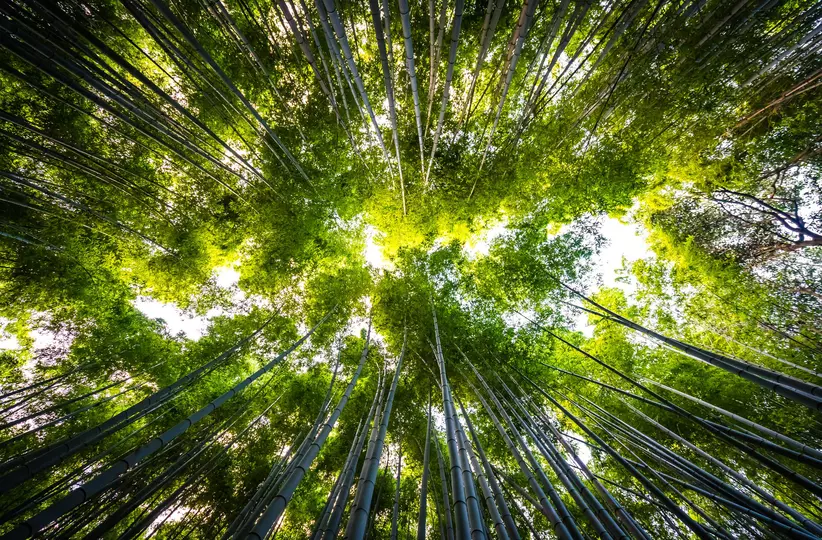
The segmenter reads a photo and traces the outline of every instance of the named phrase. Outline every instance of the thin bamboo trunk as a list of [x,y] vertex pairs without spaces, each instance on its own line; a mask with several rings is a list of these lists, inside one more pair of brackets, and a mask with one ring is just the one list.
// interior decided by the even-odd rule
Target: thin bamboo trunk
[[359,540],[364,537],[367,527],[367,522],[377,476],[385,438],[390,419],[394,398],[398,384],[403,362],[407,337],[407,329],[404,333],[403,347],[400,354],[379,426],[375,425],[373,431],[373,436],[368,448],[357,488],[357,493],[352,508],[345,534],[345,538]]
[[779,440],[802,454],[806,454],[818,460],[822,460],[822,452],[787,436],[726,410],[700,399],[652,380],[646,379],[644,381],[659,387],[719,413],[744,425],[757,430]]
[[331,106],[338,120],[343,127],[353,148],[356,150],[356,145],[352,136],[343,120],[335,100],[333,93],[333,87],[327,86],[318,68],[316,59],[302,32],[288,6],[284,0],[278,0],[280,11],[284,14],[290,28],[314,75],[320,86],[322,92],[328,97]]
[[472,529],[471,533],[473,538],[487,539],[488,535],[485,525],[474,480],[474,472],[470,458],[470,454],[466,442],[467,439],[452,402],[452,414],[455,419],[455,423],[457,430],[457,441],[460,454],[460,465],[462,470],[469,520]]
[[420,149],[421,167],[421,175],[425,175],[423,128],[421,118],[419,91],[416,74],[410,20],[410,8],[407,0],[398,0],[403,30],[403,36],[405,48],[406,69],[408,71],[414,106],[414,111]]
[[366,418],[366,421],[356,445],[355,457],[351,461],[349,469],[345,472],[344,481],[328,522],[328,524],[322,535],[323,540],[331,540],[337,538],[340,525],[346,507],[354,477],[362,450],[368,437],[368,427],[370,423],[373,427],[379,423],[379,405],[381,400],[383,387],[383,380],[380,378],[371,407]]
[[607,314],[594,313],[651,337],[675,349],[685,355],[699,360],[739,376],[761,386],[772,390],[778,394],[816,410],[822,410],[822,387],[756,365],[715,354],[658,333],[623,317],[566,286],[572,292],[593,305]]
[[[465,106],[461,120],[457,130],[458,133],[463,125],[470,120],[471,104],[472,106],[476,85],[478,81],[480,72],[483,66],[491,43],[493,39],[502,10],[505,4],[505,0],[488,0],[480,38],[480,50],[478,54],[475,68],[471,80]],[[491,10],[492,6],[494,7],[493,14]]]
[[[510,52],[506,61],[507,67],[503,72],[505,75],[505,79],[502,85],[499,103],[486,143],[479,169],[481,171],[485,162],[488,153],[500,118],[524,43],[531,27],[533,17],[539,0],[526,0],[523,6],[518,24],[511,41],[513,46],[509,46]],[[473,187],[469,198],[473,192]]]
[[425,540],[426,536],[427,506],[427,498],[430,457],[431,413],[431,394],[429,391],[429,398],[427,418],[425,446],[423,454],[423,472],[421,481],[419,507],[419,511],[417,531],[417,540]]
[[433,27],[434,21],[433,17],[435,0],[430,0],[429,7],[431,11],[431,56],[429,57],[430,67],[430,75],[428,93],[428,102],[425,128],[424,133],[428,134],[431,121],[431,114],[438,80],[439,70],[439,63],[441,52],[446,20],[446,15],[448,2],[443,0],[440,9],[436,44],[433,40]]
[[709,540],[713,537],[705,528],[677,505],[659,488],[644,475],[638,471],[636,467],[629,463],[617,452],[578,418],[549,394],[536,385],[529,377],[519,374],[544,396],[568,418],[578,426],[590,437],[595,440],[597,444],[603,448],[648,490],[667,508],[673,513],[700,538],[704,540]]
[[[609,539],[616,538],[625,539],[629,538],[610,517],[596,498],[589,491],[570,468],[550,441],[540,436],[538,427],[519,399],[505,386],[511,400],[515,406],[511,410],[527,434],[533,441],[560,480],[598,536],[603,539]],[[521,414],[516,411],[519,407]]]
[[438,464],[442,494],[443,508],[439,514],[441,518],[444,514],[445,518],[445,528],[447,540],[455,540],[454,530],[449,495],[449,490],[447,477],[445,472],[444,463],[439,441],[439,437],[435,436],[434,444],[437,451]]
[[51,445],[38,452],[38,456],[22,463],[22,467],[11,471],[0,478],[0,493],[4,493],[19,485],[36,474],[64,460],[106,436],[128,425],[147,412],[166,402],[169,398],[188,385],[219,366],[231,357],[239,350],[257,337],[274,318],[270,317],[259,328],[213,360],[196,369],[168,386],[161,389],[96,426]]
[[[394,87],[391,66],[389,63],[388,52],[386,46],[386,34],[384,34],[380,16],[380,8],[378,0],[369,0],[373,24],[375,29],[378,47],[382,66],[383,76],[389,110],[389,114],[391,125],[393,142],[395,147],[403,210],[403,215],[407,214],[405,195],[405,191],[397,129],[397,118],[394,94]],[[390,37],[390,15],[386,10],[385,15],[386,31]]]
[[[655,440],[615,417],[603,409],[591,403],[593,407],[598,409],[601,415],[581,406],[580,407],[609,425],[611,429],[615,429],[629,437],[640,445],[644,445],[656,452],[658,458],[674,468],[679,467],[670,463],[670,459],[688,470],[692,476],[699,477],[708,484],[732,497],[744,502],[751,507],[791,527],[794,523],[743,493],[737,488],[720,479],[692,462],[662,445]],[[777,507],[798,521],[808,530],[813,531],[818,529],[819,525],[804,516],[789,506],[774,498],[771,494],[735,472],[731,472],[731,476],[737,479],[764,500]],[[645,465],[632,462],[633,466],[645,467]],[[612,420],[607,419],[602,415],[609,416]]]
[[223,82],[256,119],[267,133],[283,152],[300,175],[308,182],[308,177],[298,162],[265,120],[225,73],[205,50],[194,36],[161,0],[149,0],[162,14],[181,34],[185,39],[207,63]]
[[355,82],[364,106],[369,114],[375,133],[376,138],[386,160],[390,164],[390,158],[384,143],[380,129],[377,123],[375,114],[369,100],[362,80],[353,57],[351,49],[348,41],[346,32],[335,6],[334,0],[322,0],[324,3],[325,10],[331,22],[338,39],[344,57]]
[[[479,481],[485,503],[498,538],[505,540],[509,538],[507,533],[499,511],[496,505],[495,500],[487,481],[486,476],[482,471],[465,432],[461,430],[460,434],[462,447],[464,447],[474,471],[476,471],[477,477]],[[468,421],[466,412],[459,398],[458,402],[463,417]]]
[[474,445],[482,463],[483,469],[493,492],[497,508],[505,525],[509,537],[516,540],[519,540],[520,535],[508,506],[501,488],[490,463],[488,460],[469,415],[463,413]]
[[435,334],[436,348],[432,348],[439,367],[446,429],[446,441],[449,455],[451,487],[452,508],[455,514],[456,536],[461,539],[471,538],[474,531],[469,518],[461,460],[457,438],[458,428],[454,417],[452,400],[441,346],[435,307],[432,302],[432,311]]
[[320,540],[327,528],[330,519],[334,504],[339,496],[345,481],[345,477],[353,459],[354,459],[355,450],[359,441],[361,432],[365,427],[361,419],[351,443],[350,449],[339,475],[337,477],[322,512],[317,520],[314,531],[312,535],[312,540]]
[[402,461],[402,447],[400,442],[398,457],[398,461],[396,479],[396,486],[393,506],[392,515],[391,540],[398,540],[398,520],[400,508],[401,481]]
[[352,392],[358,381],[360,374],[368,356],[370,340],[371,324],[370,319],[366,335],[364,348],[357,369],[337,405],[320,432],[313,440],[307,450],[272,501],[265,510],[248,536],[249,540],[256,538],[260,540],[265,540],[284,511],[294,492],[315,459],[348,401]]
[[456,56],[462,19],[464,0],[456,0],[452,28],[451,42],[446,78],[443,91],[437,128],[434,135],[431,154],[425,176],[425,185],[428,185],[434,158],[436,154],[437,147],[442,130],[446,111],[448,106]]
[[[812,490],[818,490],[818,487],[779,463],[760,453],[725,432],[730,428],[718,427],[692,414],[671,402],[651,389],[587,352],[541,326],[536,325],[541,329],[574,349],[600,365],[611,371],[627,382],[641,389],[666,405],[674,412],[699,424],[722,440],[731,444],[779,473],[787,475]],[[805,394],[808,398],[812,396]]]
[[[541,505],[543,514],[550,519],[555,530],[560,537],[581,540],[582,537],[577,525],[546,475],[514,424],[512,420],[485,380],[470,360],[463,354],[464,358],[473,371],[476,377],[494,404],[522,450],[518,449],[479,392],[475,391],[492,419],[514,455],[522,471],[528,479],[533,491],[537,494]],[[528,464],[537,474],[542,482],[542,487],[530,471]],[[547,496],[552,500],[549,504]]]
[[[581,460],[572,446],[567,442],[565,438],[553,425],[550,420],[543,412],[539,411],[539,415],[542,420],[541,426],[547,427],[554,437],[564,448],[576,463],[578,468],[582,470],[588,480],[592,482],[612,512],[616,514],[618,519],[634,538],[641,540],[650,540],[650,536],[642,529],[634,519],[602,484],[597,479],[590,471],[585,463]],[[612,520],[610,514],[605,514],[606,521]],[[557,451],[556,455],[561,459],[561,457]]]

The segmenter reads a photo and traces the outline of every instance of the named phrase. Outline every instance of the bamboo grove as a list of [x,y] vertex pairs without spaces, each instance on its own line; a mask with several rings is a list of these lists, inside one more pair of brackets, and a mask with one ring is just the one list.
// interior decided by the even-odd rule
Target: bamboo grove
[[[367,0],[0,0],[0,538],[329,539],[721,539],[822,538],[822,121],[822,3],[810,0]],[[618,217],[644,231],[648,254],[623,263],[614,282],[602,282],[603,257],[622,241],[606,230]]]

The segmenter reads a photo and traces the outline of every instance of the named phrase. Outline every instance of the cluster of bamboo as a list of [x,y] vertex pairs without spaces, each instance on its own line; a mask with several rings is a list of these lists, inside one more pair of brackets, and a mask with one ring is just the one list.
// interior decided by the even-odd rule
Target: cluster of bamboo
[[[204,46],[186,22],[163,0],[121,0],[126,12],[174,68],[174,75],[111,19],[94,19],[128,44],[129,55],[103,39],[84,20],[87,5],[21,0],[0,3],[0,43],[6,56],[0,65],[5,76],[50,102],[68,107],[115,141],[116,160],[53,133],[23,113],[0,110],[0,134],[20,167],[0,173],[5,203],[43,214],[91,219],[90,229],[108,228],[174,255],[152,232],[149,219],[139,225],[113,217],[105,194],[95,198],[91,185],[135,202],[138,210],[174,229],[210,181],[254,212],[258,211],[250,186],[284,198],[261,167],[263,151],[277,159],[284,177],[294,176],[314,187],[300,157],[285,144],[281,129],[294,128],[304,146],[310,146],[301,126],[287,115],[290,102],[276,82],[295,78],[286,70],[275,75],[234,19],[238,12],[257,28],[278,60],[289,55],[275,37],[279,28],[289,31],[355,154],[367,163],[347,101],[351,98],[369,137],[373,137],[392,176],[395,164],[405,213],[407,183],[403,173],[389,2],[368,1],[378,50],[395,155],[390,155],[356,59],[339,6],[332,0],[315,0],[312,13],[304,2],[279,0],[266,11],[243,0],[232,11],[221,0],[201,2],[203,8],[276,98],[277,106],[262,112]],[[619,501],[640,500],[658,508],[670,530],[703,538],[734,538],[689,492],[712,503],[750,537],[816,538],[822,536],[818,516],[819,482],[784,464],[790,459],[808,469],[822,470],[822,452],[791,437],[656,381],[636,379],[535,322],[539,329],[619,377],[630,391],[570,370],[545,366],[618,396],[636,418],[677,443],[667,445],[609,411],[588,396],[545,385],[505,363],[462,352],[446,362],[435,310],[431,351],[439,375],[431,375],[441,391],[447,456],[443,456],[429,401],[417,537],[428,536],[428,499],[434,499],[441,538],[520,538],[525,529],[540,538],[531,512],[543,514],[559,538],[653,538],[646,525]],[[246,409],[282,376],[284,361],[330,318],[331,312],[302,337],[237,384],[165,429],[165,420],[176,419],[189,390],[227,365],[258,338],[271,319],[220,355],[167,386],[153,391],[143,379],[160,363],[56,404],[40,401],[70,387],[74,376],[102,360],[0,394],[1,430],[29,423],[34,427],[0,442],[0,450],[29,442],[27,450],[0,463],[0,493],[5,497],[1,524],[17,523],[3,538],[105,536],[118,527],[123,538],[149,536],[177,512],[185,513],[173,537],[269,538],[283,521],[287,506],[331,434],[360,379],[370,352],[370,324],[358,365],[335,407],[331,408],[337,370],[313,424],[273,459],[268,473],[235,516],[203,505],[186,505],[198,495],[197,483],[228,462],[247,434],[264,423],[276,400],[248,419]],[[462,138],[488,88],[497,84],[476,155],[480,164],[468,198],[472,197],[502,121],[514,118],[506,144],[514,145],[559,95],[579,96],[593,78],[598,84],[572,123],[575,128],[591,117],[583,150],[595,139],[598,128],[633,93],[617,97],[615,91],[641,62],[651,63],[680,27],[705,6],[701,0],[672,4],[634,0],[598,4],[563,0],[538,27],[539,1],[524,0],[491,80],[475,99],[505,6],[503,1],[487,1],[477,57],[450,145]],[[360,421],[346,458],[311,533],[313,539],[365,538],[375,515],[376,484],[406,350],[404,341],[390,384],[383,369],[369,411]],[[456,0],[448,26],[448,3],[429,0],[430,53],[426,119],[416,72],[409,1],[398,0],[406,65],[412,95],[422,183],[428,189],[446,128],[461,35],[464,1]],[[569,288],[587,307],[574,307],[638,333],[672,350],[735,375],[815,412],[822,411],[822,387],[806,380],[710,351],[646,328]],[[793,9],[761,45],[770,60],[750,75],[741,96],[749,97],[771,84],[765,74],[795,69],[822,44],[821,4]],[[697,27],[696,72],[712,80],[732,80],[739,74],[713,70],[731,42],[779,2],[763,0],[731,28],[725,26],[749,2],[742,0],[724,16],[708,17]],[[633,401],[672,414],[797,486],[790,498],[778,495],[636,407]],[[34,441],[51,427],[67,428],[85,413],[147,391],[149,395],[94,426],[43,446]],[[490,459],[470,415],[486,414],[517,464],[517,473]],[[603,460],[612,459],[644,489],[642,493],[591,471],[576,442]],[[136,150],[173,165],[181,181],[162,182],[126,162]],[[199,93],[232,136],[231,142],[180,98],[186,91]],[[61,251],[20,224],[3,221],[4,237]],[[525,74],[515,71],[535,27],[543,32]],[[63,184],[37,172],[43,164],[89,181]],[[398,460],[391,536],[398,537],[402,453]],[[432,445],[437,459],[441,491],[428,494]],[[450,26],[451,38],[444,81],[438,89],[443,41]],[[676,404],[670,394],[711,411],[711,418]],[[449,375],[472,390],[460,399],[451,389]],[[161,71],[162,83],[139,68],[135,57]],[[606,74],[598,70],[616,49],[620,55]],[[724,478],[695,463],[685,453],[699,456]],[[559,420],[575,425],[584,440],[567,433]],[[819,77],[818,73],[794,86],[794,93]],[[436,123],[431,124],[438,90],[441,96]],[[67,414],[65,406],[92,400]],[[181,186],[192,179],[194,195]],[[41,481],[22,498],[15,495]],[[512,101],[518,111],[505,114]]]
[[[814,519],[630,404],[631,400],[678,415],[792,481],[815,497],[822,496],[822,486],[761,451],[774,452],[813,468],[822,468],[822,452],[789,437],[655,381],[640,382],[546,328],[538,328],[620,377],[639,394],[563,369],[546,366],[615,393],[638,417],[722,471],[730,480],[724,480],[582,395],[570,389],[546,388],[510,364],[486,362],[480,368],[454,343],[461,360],[449,371],[472,390],[471,402],[480,404],[512,455],[528,485],[522,488],[502,466],[490,461],[465,406],[452,392],[435,309],[431,351],[440,375],[430,374],[441,390],[448,460],[441,455],[438,435],[433,428],[430,397],[419,506],[418,539],[428,535],[428,478],[431,444],[436,449],[442,489],[439,524],[443,538],[521,538],[518,521],[539,538],[528,512],[535,510],[546,517],[559,538],[581,540],[585,537],[561,493],[567,493],[592,531],[600,538],[653,538],[643,525],[626,510],[606,484],[658,507],[674,531],[677,519],[699,538],[730,538],[734,536],[683,492],[691,491],[725,509],[744,530],[797,538],[816,538],[822,529]],[[272,375],[252,392],[251,386],[281,364],[331,316],[332,310],[300,339],[236,385],[169,428],[111,461],[129,440],[175,409],[172,402],[194,383],[221,366],[259,336],[272,319],[214,359],[94,427],[43,447],[35,447],[0,464],[0,492],[6,494],[111,436],[156,415],[116,443],[6,511],[3,521],[31,515],[2,538],[27,538],[47,532],[66,538],[85,530],[88,537],[102,537],[126,519],[132,520],[120,537],[133,538],[161,524],[195,492],[196,481],[223,464],[229,450],[264,418],[276,399],[235,434],[231,429],[241,421],[247,405],[277,378]],[[201,526],[195,514],[182,521],[180,533],[203,527],[209,537],[267,539],[282,521],[286,507],[327,440],[357,384],[369,354],[371,328],[369,323],[359,364],[333,410],[329,410],[339,362],[314,424],[278,457],[243,509],[226,524],[215,508]],[[370,410],[359,423],[344,464],[315,523],[312,539],[338,537],[364,445],[368,442],[343,537],[364,539],[374,514],[374,492],[394,400],[406,352],[405,339],[389,386],[382,370]],[[594,307],[584,309],[647,335],[688,356],[726,370],[813,409],[820,410],[822,387],[761,367],[719,355],[654,332],[567,288]],[[582,443],[602,458],[610,457],[638,481],[647,493],[639,493],[592,472],[572,442]],[[25,407],[85,366],[6,393],[1,397],[6,414]],[[656,386],[720,414],[745,427],[733,427],[693,414],[650,387]],[[241,400],[235,412],[195,434],[194,445],[180,445],[183,435],[232,399]],[[163,456],[172,463],[141,486],[133,481]],[[15,437],[21,438],[61,422],[112,398],[108,397]],[[402,457],[400,449],[392,531],[397,535]],[[581,440],[556,425],[562,416],[586,436]],[[660,471],[641,455],[649,455],[677,475]],[[102,392],[126,380],[110,383],[75,400]],[[547,464],[562,487],[558,489],[544,468]],[[54,407],[30,414],[21,422],[50,412]],[[520,502],[528,502],[533,509],[521,509]],[[167,487],[183,479],[169,494]]]

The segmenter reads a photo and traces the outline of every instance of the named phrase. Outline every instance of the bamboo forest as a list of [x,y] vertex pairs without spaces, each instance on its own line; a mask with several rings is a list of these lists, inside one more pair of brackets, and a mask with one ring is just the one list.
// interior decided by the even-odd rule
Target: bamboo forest
[[822,538],[822,0],[0,0],[0,539],[184,539],[701,540]]

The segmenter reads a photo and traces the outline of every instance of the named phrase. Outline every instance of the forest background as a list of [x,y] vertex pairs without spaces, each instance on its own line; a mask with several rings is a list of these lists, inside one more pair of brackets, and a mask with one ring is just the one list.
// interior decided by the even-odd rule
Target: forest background
[[[459,536],[461,514],[442,511],[469,494],[470,473],[503,483],[519,535],[605,536],[580,503],[601,496],[630,513],[634,537],[813,537],[820,534],[822,311],[822,100],[822,3],[802,0],[419,1],[154,0],[14,0],[0,4],[0,381],[1,530],[12,536],[207,538],[248,535],[254,526],[283,538],[344,534],[349,537]],[[160,452],[121,470],[115,480],[59,514],[42,517],[62,499],[228,391],[234,394]],[[615,283],[602,284],[602,263],[623,243],[644,244],[640,257],[622,264]],[[92,440],[96,427],[161,393],[163,400]],[[191,337],[152,314],[159,310],[202,322]],[[478,533],[514,534],[489,507]],[[644,484],[607,446],[652,470]],[[316,452],[286,498],[282,493],[314,441]],[[561,532],[552,510],[566,508],[577,532]],[[82,437],[85,442],[47,462],[59,445]],[[441,472],[468,469],[468,484]],[[615,236],[614,229],[639,231],[641,239]],[[473,464],[459,452],[485,453]]]

